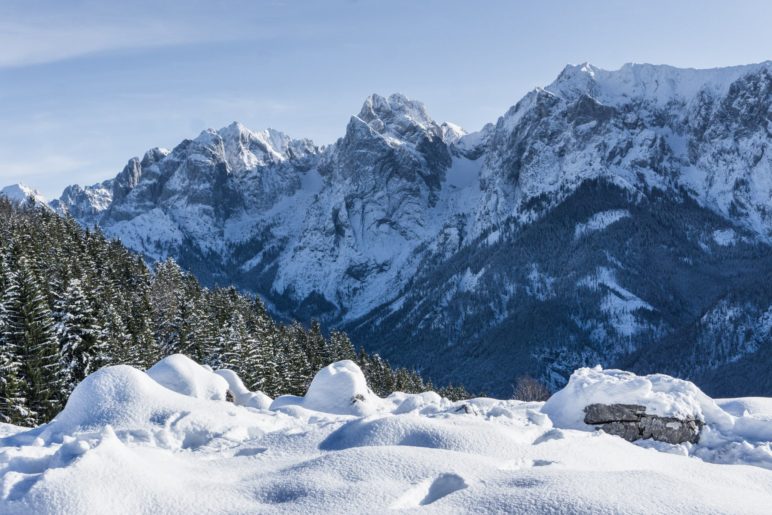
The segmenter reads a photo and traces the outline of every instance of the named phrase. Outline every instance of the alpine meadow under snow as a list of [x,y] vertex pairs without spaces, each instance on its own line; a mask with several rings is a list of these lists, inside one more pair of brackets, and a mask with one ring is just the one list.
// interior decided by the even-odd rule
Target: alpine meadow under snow
[[[690,383],[660,375],[638,376],[617,370],[581,369],[547,403],[481,398],[452,402],[432,392],[417,394],[394,393],[383,399],[371,392],[359,367],[351,361],[334,362],[317,373],[304,396],[280,396],[273,400],[259,392],[241,392],[229,403],[226,392],[240,381],[232,371],[212,371],[181,355],[171,355],[144,372],[126,365],[106,367],[90,375],[76,387],[62,412],[51,422],[31,430],[9,425],[0,426],[0,510],[4,513],[383,513],[421,509],[430,513],[767,513],[772,499],[772,405],[755,399],[712,400]],[[644,440],[635,445],[583,424],[581,405],[619,401],[638,403],[657,415],[693,416],[705,423],[699,443],[674,445]]]

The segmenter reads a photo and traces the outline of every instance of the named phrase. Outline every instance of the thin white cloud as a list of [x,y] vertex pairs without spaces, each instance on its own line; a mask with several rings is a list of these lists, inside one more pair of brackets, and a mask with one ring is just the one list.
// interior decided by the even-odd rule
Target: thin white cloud
[[12,67],[48,63],[95,53],[117,50],[162,46],[207,41],[204,35],[186,27],[175,27],[168,23],[147,22],[139,24],[128,23],[120,24],[110,24],[88,21],[75,24],[61,23],[44,20],[33,23],[27,22],[13,22],[5,20],[0,22],[0,67]]
[[101,2],[86,0],[67,2],[32,1],[28,3],[11,0],[4,0],[0,5],[0,68],[15,67],[49,63],[91,54],[118,50],[141,49],[184,44],[266,39],[281,34],[285,25],[270,16],[269,10],[282,5],[270,3],[261,4],[238,0],[222,3],[210,0],[189,0],[178,2],[157,2],[145,0],[135,0],[128,2]]
[[323,3],[312,0],[124,0],[120,1],[88,0],[1,0],[0,5],[0,68],[14,67],[48,63],[90,54],[119,50],[151,48],[164,46],[197,43],[241,41],[253,42],[288,37],[295,41],[310,37],[327,38],[338,33],[337,27],[321,22],[333,11],[350,9],[345,0],[329,0]]

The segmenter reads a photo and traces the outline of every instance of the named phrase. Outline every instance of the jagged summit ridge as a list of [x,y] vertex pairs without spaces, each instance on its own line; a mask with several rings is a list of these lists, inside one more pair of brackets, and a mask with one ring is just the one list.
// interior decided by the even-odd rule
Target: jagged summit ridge
[[[166,154],[160,151],[135,160],[113,181],[113,200],[98,218],[101,229],[154,260],[172,255],[207,283],[231,283],[264,296],[275,313],[305,320],[316,318],[351,330],[355,337],[404,365],[419,366],[439,380],[454,380],[453,370],[484,388],[507,383],[502,371],[538,374],[558,387],[573,367],[598,363],[613,366],[636,355],[645,373],[661,345],[680,334],[692,335],[675,345],[691,348],[666,366],[706,373],[752,357],[768,333],[766,293],[750,294],[748,289],[771,270],[769,242],[772,238],[772,154],[770,150],[771,63],[717,70],[681,70],[666,66],[630,65],[609,72],[587,64],[566,68],[553,84],[530,92],[497,121],[470,135],[452,124],[434,122],[423,105],[402,95],[369,96],[337,142],[324,148],[271,131],[253,132],[236,123],[185,141]],[[737,312],[741,305],[746,333],[735,335],[724,314]],[[678,269],[683,282],[661,274]],[[498,366],[483,361],[492,354]],[[710,286],[697,278],[711,276]]]
[[627,63],[617,70],[607,70],[596,67],[589,63],[566,66],[555,81],[543,89],[549,92],[571,99],[581,94],[587,94],[602,102],[611,103],[627,102],[635,98],[648,100],[661,105],[675,101],[689,102],[701,92],[708,93],[716,97],[721,97],[727,93],[731,84],[745,76],[764,72],[772,74],[772,60],[763,63],[708,69],[687,69],[664,65]]
[[421,128],[426,129],[436,124],[428,114],[424,104],[414,100],[410,100],[402,94],[392,94],[387,98],[373,93],[365,101],[357,117],[371,125],[376,131],[393,125],[398,128],[411,125],[416,125]]

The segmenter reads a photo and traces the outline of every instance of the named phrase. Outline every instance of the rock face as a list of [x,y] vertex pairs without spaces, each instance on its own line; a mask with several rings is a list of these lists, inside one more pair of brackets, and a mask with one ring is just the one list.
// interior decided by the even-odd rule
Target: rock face
[[263,297],[275,315],[307,321],[313,318],[349,332],[354,340],[400,365],[418,368],[437,383],[461,382],[473,390],[508,396],[516,379],[527,373],[559,389],[576,368],[598,364],[647,373],[655,370],[695,381],[714,396],[772,395],[772,250],[772,62],[713,70],[692,70],[650,65],[627,65],[613,72],[585,65],[567,67],[551,85],[530,92],[494,123],[473,134],[433,120],[422,104],[399,95],[369,97],[335,144],[324,147],[271,130],[254,132],[236,123],[217,131],[208,130],[168,151],[157,149],[131,161],[111,183],[67,190],[55,206],[154,260],[171,256],[206,284],[232,284]]
[[703,423],[696,419],[683,419],[647,414],[645,406],[624,404],[592,404],[585,407],[585,423],[596,426],[607,433],[621,437],[630,442],[643,439],[651,439],[672,444],[688,443],[697,443]]
[[115,181],[111,179],[91,186],[82,187],[77,185],[68,186],[63,192],[60,198],[50,202],[50,206],[58,213],[62,215],[70,215],[86,227],[96,226],[100,220],[103,213],[110,205],[113,200],[113,193],[115,185]]

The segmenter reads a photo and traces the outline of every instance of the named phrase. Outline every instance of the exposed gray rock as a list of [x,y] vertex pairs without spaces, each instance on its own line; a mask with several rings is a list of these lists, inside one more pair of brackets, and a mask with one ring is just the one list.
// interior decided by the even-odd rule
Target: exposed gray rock
[[593,404],[585,407],[585,423],[598,426],[598,428],[609,434],[619,436],[631,442],[642,439],[651,439],[673,444],[686,443],[684,442],[697,443],[703,422],[692,418],[683,419],[647,414],[644,406],[638,405],[616,404]]
[[617,422],[638,421],[645,413],[645,406],[638,405],[618,404],[593,404],[585,407],[585,423],[592,424],[602,424],[612,422]]

